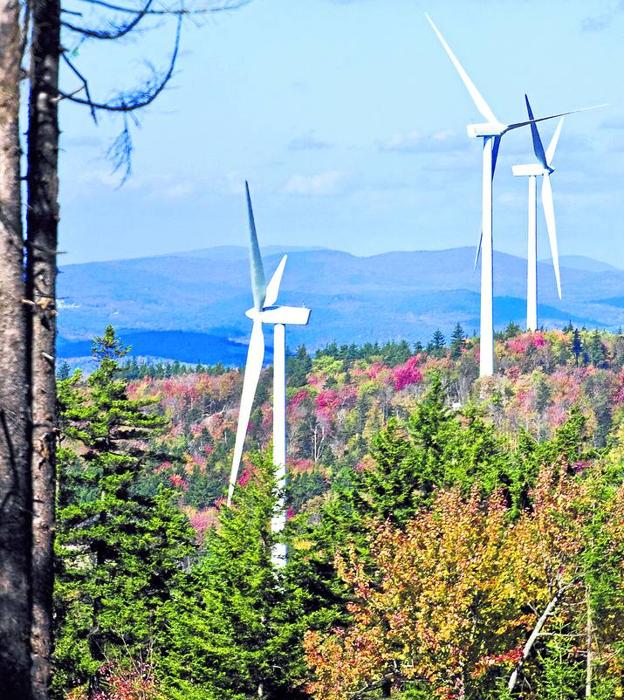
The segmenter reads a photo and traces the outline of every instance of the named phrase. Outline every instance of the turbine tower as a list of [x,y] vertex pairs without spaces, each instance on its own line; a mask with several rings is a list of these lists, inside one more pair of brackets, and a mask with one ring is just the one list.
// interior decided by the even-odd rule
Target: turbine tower
[[486,123],[468,124],[467,130],[469,137],[483,139],[482,186],[482,217],[480,249],[481,253],[480,366],[480,377],[491,376],[494,370],[493,303],[493,229],[492,190],[493,180],[501,138],[507,132],[530,124],[567,115],[573,112],[568,112],[506,124],[500,122],[474,84],[430,16],[425,14],[428,21],[458,73],[480,114],[486,119]]
[[[536,124],[531,122],[531,130],[534,153],[539,163],[516,165],[512,166],[513,176],[528,177],[528,256],[527,279],[527,330],[534,331],[538,328],[537,306],[537,177],[542,176],[541,200],[544,212],[559,300],[562,297],[557,235],[552,188],[549,176],[553,173],[552,163],[564,120],[563,116],[559,122],[548,147],[545,152]],[[528,97],[524,95],[529,119],[534,117]]]
[[[253,322],[245,369],[234,452],[229,483],[227,502],[230,506],[237,479],[245,439],[254,399],[264,359],[265,349],[263,323],[272,324],[274,329],[273,398],[273,461],[276,472],[276,483],[280,495],[271,525],[273,532],[280,532],[284,527],[286,519],[284,493],[286,478],[286,389],[285,366],[285,325],[308,325],[310,310],[304,307],[276,306],[277,299],[287,257],[283,256],[269,283],[265,283],[264,269],[259,247],[248,183],[245,182],[250,238],[250,264],[253,307],[245,313]],[[286,545],[280,544],[275,546],[273,553],[273,563],[280,567],[286,560]]]

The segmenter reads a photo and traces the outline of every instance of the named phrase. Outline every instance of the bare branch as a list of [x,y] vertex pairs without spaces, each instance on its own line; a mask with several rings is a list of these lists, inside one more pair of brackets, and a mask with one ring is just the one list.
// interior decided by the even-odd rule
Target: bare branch
[[[66,51],[61,54],[64,61],[81,82],[87,98],[89,104],[93,103],[92,102],[87,80],[67,56]],[[80,91],[80,90],[67,94],[60,93],[62,98],[70,99],[74,100],[76,93]],[[90,108],[91,115],[95,123],[97,124],[97,114],[93,107]]]
[[[144,14],[151,15],[167,15],[172,16],[209,14],[232,11],[240,8],[250,3],[252,0],[230,0],[214,7],[191,10],[183,8],[175,9],[164,9],[160,10],[150,9]],[[80,0],[88,4],[99,6],[117,12],[136,15],[143,13],[143,9],[130,7],[108,2],[105,0]]]
[[121,38],[133,30],[149,13],[153,0],[147,0],[144,6],[136,12],[135,16],[128,22],[120,26],[115,26],[109,30],[93,29],[78,26],[66,21],[61,21],[62,27],[78,33],[86,37],[102,40],[113,40]]
[[86,99],[81,97],[58,91],[62,97],[78,104],[89,106],[93,115],[98,111],[102,111],[122,113],[130,113],[149,105],[160,95],[173,75],[179,51],[183,15],[178,15],[174,47],[168,68],[164,75],[160,77],[155,75],[152,80],[147,81],[142,87],[132,92],[122,93],[110,101],[98,102],[93,100],[87,90],[87,83],[85,79],[64,55],[66,61],[85,86]]
[[114,173],[124,170],[119,185],[120,188],[128,179],[132,173],[132,155],[134,147],[128,124],[128,114],[124,113],[123,118],[124,118],[123,129],[110,146],[107,152],[107,157],[112,161]]

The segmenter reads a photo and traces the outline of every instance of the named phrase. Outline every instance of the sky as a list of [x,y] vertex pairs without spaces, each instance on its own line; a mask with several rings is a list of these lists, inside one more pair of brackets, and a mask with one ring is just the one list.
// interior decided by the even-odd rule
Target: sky
[[[554,161],[553,185],[561,255],[586,255],[624,267],[624,101],[620,82],[624,61],[624,0],[320,0],[254,0],[237,11],[199,17],[184,26],[179,64],[166,92],[139,116],[140,124],[132,127],[134,144],[133,173],[123,186],[105,155],[121,123],[105,114],[95,126],[84,108],[61,102],[61,264],[146,256],[224,245],[247,245],[243,184],[249,179],[262,245],[323,246],[366,256],[392,250],[436,249],[476,244],[480,227],[481,143],[466,135],[466,124],[483,121],[425,19],[428,10],[501,122],[519,121],[525,117],[524,92],[529,94],[536,116],[606,102],[609,107],[567,117]],[[147,61],[160,68],[166,65],[174,34],[173,24],[161,20],[124,42],[77,44],[69,34],[63,39],[74,62],[88,78],[95,99],[130,87],[146,75]],[[511,177],[511,165],[534,161],[528,128],[504,136],[494,186],[494,248],[526,257],[527,179]],[[541,257],[549,255],[541,210],[538,219]],[[67,92],[80,86],[66,67],[61,80]],[[556,123],[549,122],[540,129],[547,143]]]

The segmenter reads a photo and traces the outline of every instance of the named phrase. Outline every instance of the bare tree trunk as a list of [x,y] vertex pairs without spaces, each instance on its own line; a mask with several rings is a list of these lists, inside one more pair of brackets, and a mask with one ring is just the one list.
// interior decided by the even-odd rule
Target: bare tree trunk
[[520,673],[549,616],[551,615],[567,589],[567,587],[557,589],[555,594],[549,602],[537,622],[527,641],[524,646],[522,656],[513,671],[508,682],[508,689],[509,693],[513,692],[517,682]]
[[53,564],[53,545],[55,514],[55,445],[57,425],[55,369],[56,316],[57,230],[59,217],[58,194],[58,149],[59,135],[57,102],[60,47],[60,0],[31,0],[32,23],[28,142],[27,279],[28,299],[32,302],[31,333],[31,395],[33,424],[32,447],[33,533],[33,583],[32,660],[33,696],[35,700],[48,700],[51,677]]
[[590,592],[588,587],[586,590],[586,645],[587,646],[586,669],[585,698],[592,698],[592,686],[593,666],[592,647],[593,627]]
[[19,0],[0,0],[0,672],[0,684],[3,700],[31,700],[30,668],[31,578],[31,495],[27,366],[27,321],[24,304],[23,263],[23,244],[21,222],[19,114],[19,88],[22,52]]

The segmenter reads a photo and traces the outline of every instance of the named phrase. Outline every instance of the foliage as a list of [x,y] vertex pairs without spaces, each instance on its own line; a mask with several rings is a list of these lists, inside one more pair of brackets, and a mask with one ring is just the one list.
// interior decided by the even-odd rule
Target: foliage
[[143,478],[155,464],[147,442],[152,434],[163,427],[162,419],[149,410],[154,401],[131,400],[127,397],[125,381],[118,378],[118,358],[125,354],[110,325],[103,336],[94,341],[94,356],[100,364],[84,386],[79,373],[58,383],[64,437],[59,450],[59,487],[56,584],[55,591],[56,646],[54,683],[59,698],[65,689],[87,684],[91,694],[99,690],[106,661],[116,662],[129,654],[135,657],[149,649],[159,627],[162,606],[182,578],[182,563],[191,550],[191,531],[186,516],[178,509],[174,492],[166,488],[147,489]]

